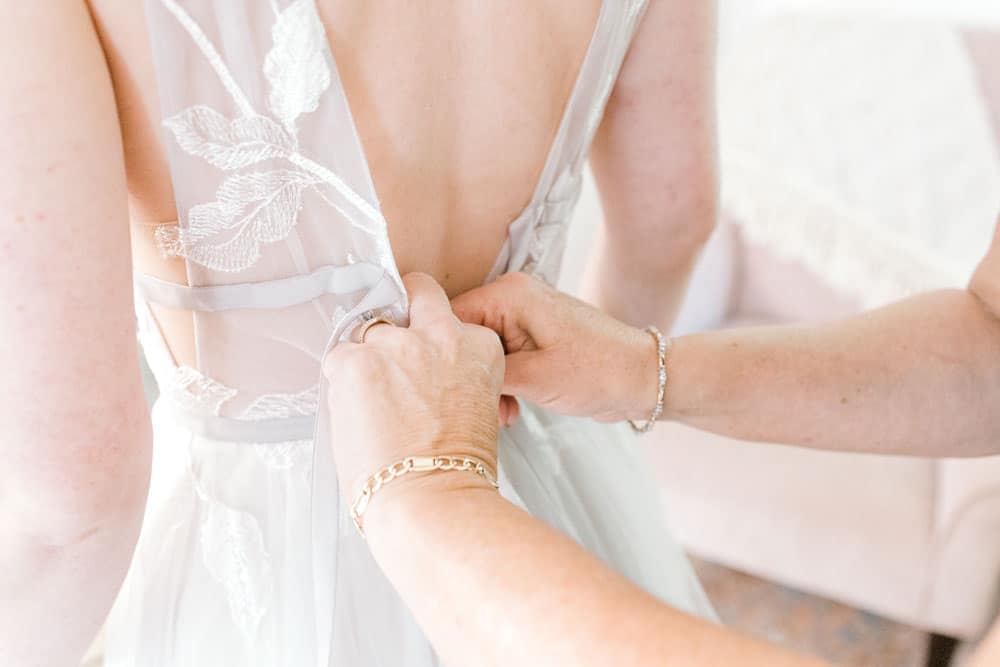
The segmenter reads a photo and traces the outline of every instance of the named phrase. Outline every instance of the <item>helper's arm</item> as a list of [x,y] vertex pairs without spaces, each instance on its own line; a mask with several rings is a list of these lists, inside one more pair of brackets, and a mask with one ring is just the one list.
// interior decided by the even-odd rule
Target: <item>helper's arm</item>
[[[677,338],[669,357],[664,418],[735,438],[825,449],[922,456],[957,457],[1000,454],[1000,230],[967,290],[947,290],[920,295],[893,305],[832,323],[726,330]],[[656,354],[650,337],[526,276],[514,274],[454,299],[453,306],[463,320],[491,327],[503,337],[508,353],[504,392],[538,402],[557,412],[614,421],[626,418],[643,419],[651,413],[656,394]]]
[[821,661],[795,654],[675,610],[643,592],[574,543],[479,484],[471,473],[436,474],[407,487],[387,488],[365,524],[375,557],[418,619],[447,664],[461,665],[545,667],[552,665],[659,667],[663,665],[767,667],[821,667]]
[[[572,542],[505,500],[479,474],[456,471],[402,475],[374,494],[362,520],[373,554],[428,635],[446,665],[525,666],[573,665],[578,667],[688,665],[692,667],[736,664],[749,667],[806,667],[818,664],[678,612],[643,592]],[[497,454],[497,407],[503,372],[503,351],[493,331],[460,324],[451,313],[444,291],[429,277],[413,274],[404,278],[410,297],[410,326],[406,329],[377,325],[362,344],[340,343],[326,359],[331,423],[338,425],[333,445],[341,491],[349,504],[373,472],[408,456],[473,455],[494,470]],[[383,416],[405,401],[410,409],[388,421]]]
[[748,440],[795,444],[825,449],[949,457],[1000,454],[1000,229],[967,290],[949,290],[924,294],[878,310],[829,324],[785,326],[715,332],[679,338],[671,355],[666,417],[706,430]]
[[[636,665],[807,667],[821,664],[669,608],[632,585],[569,540],[501,498],[483,479],[469,471],[402,476],[374,495],[363,521],[373,554],[448,665]],[[496,337],[475,326],[459,327],[448,311],[443,291],[426,276],[405,277],[411,300],[410,329],[377,326],[363,345],[342,344],[326,359],[332,422],[339,424],[334,446],[342,490],[348,503],[373,471],[407,456],[475,455],[492,466],[496,460],[497,403],[505,365]],[[511,276],[456,301],[457,310],[467,318],[489,323],[515,351],[506,361],[516,360],[520,382],[528,366],[539,365],[542,372],[583,370],[567,386],[577,394],[590,387],[606,397],[620,386],[611,376],[633,363],[616,355],[640,348],[628,327],[525,276]],[[384,420],[377,417],[404,399],[416,407],[404,419]],[[611,352],[610,361],[602,367],[599,356]],[[504,314],[507,326],[494,319]],[[982,665],[993,664],[986,653]],[[585,354],[598,347],[597,356]]]

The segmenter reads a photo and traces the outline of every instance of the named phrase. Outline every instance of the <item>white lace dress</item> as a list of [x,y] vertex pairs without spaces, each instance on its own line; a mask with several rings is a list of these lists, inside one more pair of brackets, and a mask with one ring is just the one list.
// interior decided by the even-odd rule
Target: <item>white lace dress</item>
[[[155,433],[154,476],[147,515],[135,559],[107,627],[106,665],[118,666],[427,666],[439,664],[432,649],[358,537],[338,496],[328,422],[319,360],[370,311],[404,322],[408,308],[360,141],[313,0],[148,0],[147,7],[180,222],[156,231],[163,252],[185,259],[189,285],[174,285],[143,274],[135,278],[141,339],[162,393],[153,410]],[[526,405],[519,424],[502,432],[500,447],[502,493],[572,537],[647,590],[672,605],[709,617],[713,613],[683,554],[663,526],[659,493],[627,427],[560,418]],[[644,6],[644,0],[605,0],[582,68],[533,198],[513,223],[490,277],[522,269],[550,281],[556,276],[589,144]],[[194,319],[197,367],[175,365],[153,315],[160,308],[190,311]]]

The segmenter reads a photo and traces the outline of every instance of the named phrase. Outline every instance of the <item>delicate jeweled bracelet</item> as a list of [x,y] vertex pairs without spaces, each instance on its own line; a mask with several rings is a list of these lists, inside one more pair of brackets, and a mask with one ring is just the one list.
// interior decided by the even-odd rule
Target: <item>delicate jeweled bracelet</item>
[[656,404],[651,415],[647,421],[641,425],[630,419],[628,424],[639,434],[645,433],[651,430],[663,413],[667,378],[666,364],[671,341],[666,338],[656,326],[649,326],[644,330],[655,338],[657,347],[658,363],[658,383]]
[[489,482],[493,488],[499,489],[497,477],[486,463],[479,458],[464,456],[419,456],[409,457],[383,468],[371,476],[356,498],[351,509],[351,516],[360,534],[364,537],[363,516],[373,496],[388,483],[409,473],[439,471],[464,471],[476,473]]

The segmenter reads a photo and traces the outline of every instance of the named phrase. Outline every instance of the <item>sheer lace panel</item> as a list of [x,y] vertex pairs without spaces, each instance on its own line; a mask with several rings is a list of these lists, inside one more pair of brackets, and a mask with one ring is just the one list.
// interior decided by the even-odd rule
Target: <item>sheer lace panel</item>
[[[124,664],[167,665],[183,654],[187,664],[303,665],[438,664],[426,639],[355,533],[340,500],[330,438],[339,436],[327,417],[321,359],[370,310],[405,324],[407,304],[365,157],[314,0],[147,0],[146,4],[179,223],[158,228],[156,235],[163,253],[184,259],[189,284],[177,285],[139,276],[136,306],[144,349],[162,390],[156,412],[158,451],[181,448],[190,455],[182,470],[155,470],[173,484],[169,502],[151,508],[136,559],[152,565],[131,572],[109,638],[133,632],[135,649]],[[590,47],[531,203],[510,226],[508,242],[491,275],[525,269],[554,281],[589,145],[646,0],[604,1]],[[196,363],[176,365],[148,304],[193,312]],[[541,485],[568,479],[553,467],[559,456],[544,456],[514,472],[514,483]],[[567,514],[555,523],[565,529],[607,522]],[[662,547],[650,549],[651,574],[662,572]],[[547,509],[539,499],[559,493],[534,492],[533,512]],[[673,590],[650,575],[648,583],[665,595]],[[703,603],[678,594],[692,609]]]

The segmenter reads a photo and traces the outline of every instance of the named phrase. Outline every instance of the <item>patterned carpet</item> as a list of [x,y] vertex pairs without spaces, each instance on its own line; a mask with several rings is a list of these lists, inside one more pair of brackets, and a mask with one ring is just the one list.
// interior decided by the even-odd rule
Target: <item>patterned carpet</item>
[[923,667],[927,637],[924,633],[839,604],[804,594],[705,561],[695,561],[696,569],[722,620],[728,625],[758,637],[818,656],[844,667]]

